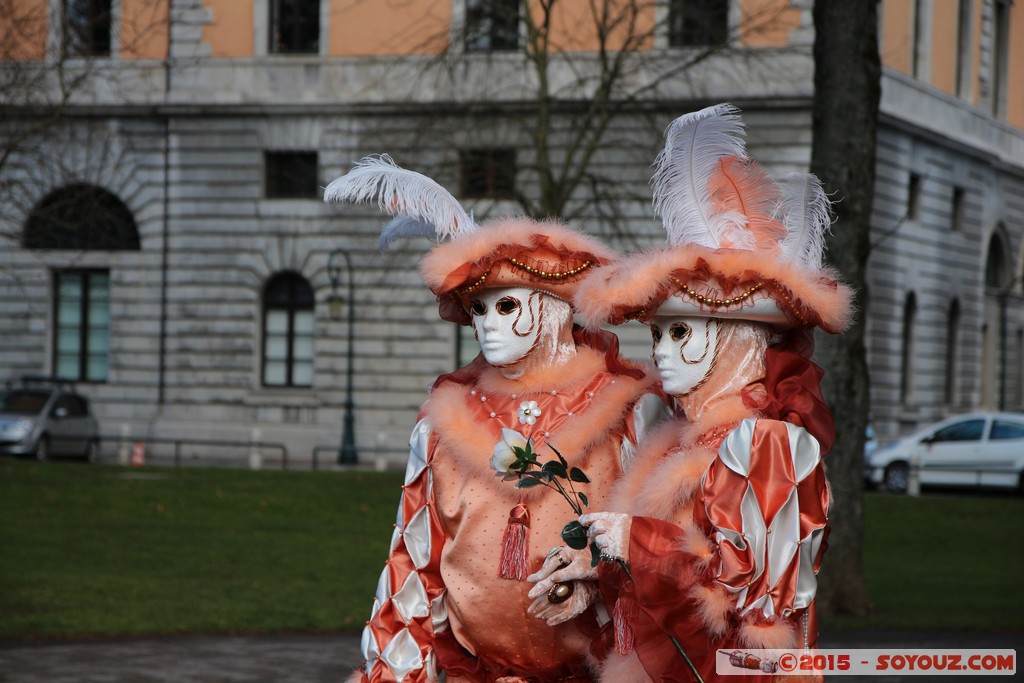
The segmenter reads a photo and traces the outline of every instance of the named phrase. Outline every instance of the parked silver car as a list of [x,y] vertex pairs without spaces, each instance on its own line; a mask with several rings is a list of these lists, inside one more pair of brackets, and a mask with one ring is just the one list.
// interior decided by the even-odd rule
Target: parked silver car
[[0,453],[19,456],[33,456],[41,460],[57,455],[83,457],[93,463],[99,456],[100,436],[97,422],[91,412],[88,400],[75,391],[71,382],[38,377],[24,377],[18,382],[8,382],[0,392]]
[[920,430],[895,442],[880,447],[865,458],[865,475],[869,483],[884,486],[887,490],[901,493],[907,490],[911,469],[916,465],[921,485],[1019,488],[1024,489],[1024,414],[995,412],[954,416]]

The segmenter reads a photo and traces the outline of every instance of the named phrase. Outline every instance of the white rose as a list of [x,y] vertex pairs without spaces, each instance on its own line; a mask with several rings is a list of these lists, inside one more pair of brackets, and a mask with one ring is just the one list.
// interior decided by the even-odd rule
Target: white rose
[[509,469],[516,460],[515,448],[526,449],[528,442],[525,436],[514,430],[502,428],[500,440],[495,444],[493,454],[490,460],[490,467],[500,475],[509,475]]

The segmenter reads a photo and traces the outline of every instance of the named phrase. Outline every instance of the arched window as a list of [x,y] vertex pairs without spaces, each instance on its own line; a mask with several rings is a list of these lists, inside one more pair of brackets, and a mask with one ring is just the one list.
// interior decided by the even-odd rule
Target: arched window
[[262,383],[267,386],[312,387],[313,375],[314,321],[315,298],[313,290],[305,278],[295,272],[284,272],[273,276],[267,283],[263,295],[264,322]]
[[80,183],[65,186],[49,193],[33,208],[24,229],[23,246],[30,249],[104,250],[140,250],[140,243],[136,223],[130,210],[117,196],[102,188],[92,185]]
[[904,405],[911,405],[914,401],[914,370],[915,360],[914,337],[914,328],[917,310],[917,304],[914,292],[907,293],[904,310],[902,334],[902,353],[900,375],[900,392],[901,400]]
[[959,332],[961,314],[959,300],[955,298],[951,301],[947,319],[946,352],[945,403],[951,406],[955,404],[958,386]]
[[1006,286],[1010,278],[1009,263],[1006,255],[1005,242],[1002,235],[1001,225],[993,234],[990,240],[986,260],[985,283],[988,288],[1001,289]]

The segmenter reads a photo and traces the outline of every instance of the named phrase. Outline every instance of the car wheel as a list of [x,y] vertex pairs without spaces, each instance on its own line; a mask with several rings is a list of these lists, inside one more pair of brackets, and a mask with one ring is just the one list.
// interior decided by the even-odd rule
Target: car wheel
[[894,462],[885,467],[883,482],[886,490],[895,493],[905,493],[908,487],[909,473],[909,468],[907,463],[903,462]]
[[88,443],[85,457],[88,462],[94,464],[99,461],[100,453],[100,445],[98,440],[93,440]]
[[51,452],[50,448],[49,437],[44,435],[39,440],[36,448],[35,455],[36,459],[40,461],[45,461],[50,459]]

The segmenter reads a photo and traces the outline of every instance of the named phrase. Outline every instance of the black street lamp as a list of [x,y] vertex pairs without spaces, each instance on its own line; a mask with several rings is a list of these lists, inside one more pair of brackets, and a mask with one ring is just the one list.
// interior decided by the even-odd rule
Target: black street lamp
[[355,442],[354,425],[353,380],[354,350],[354,315],[355,307],[353,270],[349,251],[337,247],[330,252],[327,265],[328,275],[331,283],[333,301],[337,301],[342,267],[340,261],[344,260],[344,266],[347,273],[347,348],[346,393],[340,449],[338,455],[338,464],[355,464],[358,460]]

